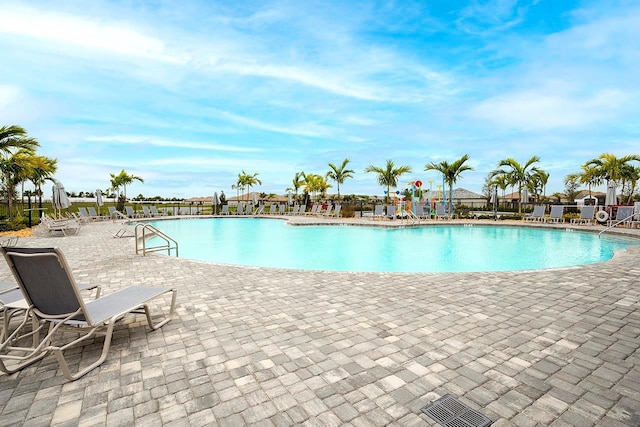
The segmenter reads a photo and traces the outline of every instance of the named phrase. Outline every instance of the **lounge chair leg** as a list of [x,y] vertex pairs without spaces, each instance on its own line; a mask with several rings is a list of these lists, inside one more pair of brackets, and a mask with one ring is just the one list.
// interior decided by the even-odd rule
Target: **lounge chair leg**
[[113,319],[108,325],[104,340],[103,347],[100,357],[95,362],[74,374],[72,374],[67,363],[63,353],[66,349],[76,344],[80,341],[84,340],[92,336],[95,329],[85,336],[84,335],[81,339],[62,347],[49,347],[48,350],[52,351],[56,357],[59,366],[66,378],[72,381],[80,378],[103,363],[105,361],[108,354],[113,333],[114,326],[116,322]]
[[152,319],[150,310],[148,304],[143,306],[149,327],[153,330],[157,330],[158,329],[170,321],[173,317],[175,310],[176,301],[177,295],[177,290],[172,289],[172,297],[169,314],[165,316],[164,320],[155,325]]

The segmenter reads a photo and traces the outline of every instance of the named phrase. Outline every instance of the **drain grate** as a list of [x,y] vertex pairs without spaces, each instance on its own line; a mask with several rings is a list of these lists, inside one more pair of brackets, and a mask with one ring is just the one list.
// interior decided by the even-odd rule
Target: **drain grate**
[[446,394],[439,399],[421,409],[421,411],[444,427],[487,427],[492,424],[492,420],[465,405],[452,395]]

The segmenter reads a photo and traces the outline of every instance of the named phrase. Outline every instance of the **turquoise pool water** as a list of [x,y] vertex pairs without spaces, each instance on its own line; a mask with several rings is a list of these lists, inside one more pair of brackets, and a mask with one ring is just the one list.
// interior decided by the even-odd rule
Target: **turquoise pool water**
[[156,221],[152,224],[179,242],[179,257],[227,264],[313,270],[386,272],[460,272],[525,270],[563,267],[602,262],[611,258],[614,251],[632,245],[640,244],[640,239],[598,238],[597,234],[576,231],[504,226],[431,226],[395,229],[359,226],[289,226],[282,220],[251,218],[212,218]]

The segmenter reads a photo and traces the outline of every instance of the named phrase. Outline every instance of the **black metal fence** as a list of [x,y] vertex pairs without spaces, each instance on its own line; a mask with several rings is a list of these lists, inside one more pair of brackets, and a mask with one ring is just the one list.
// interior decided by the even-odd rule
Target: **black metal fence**
[[43,202],[41,203],[32,201],[30,202],[26,200],[24,202],[20,201],[16,201],[12,203],[12,208],[11,215],[9,215],[9,206],[6,200],[0,203],[0,221],[8,221],[11,219],[17,220],[21,219],[27,227],[36,226],[40,221],[43,212],[48,215],[53,214],[53,208],[51,203]]

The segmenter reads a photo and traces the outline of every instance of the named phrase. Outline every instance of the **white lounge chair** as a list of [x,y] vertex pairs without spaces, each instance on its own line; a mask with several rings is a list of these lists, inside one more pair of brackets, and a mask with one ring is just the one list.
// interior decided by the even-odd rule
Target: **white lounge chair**
[[435,219],[448,219],[449,217],[448,213],[447,212],[446,205],[441,204],[437,204],[439,205],[436,205]]
[[382,219],[384,216],[384,209],[383,205],[374,205],[374,210],[371,218],[375,220],[376,219]]
[[386,208],[386,217],[390,219],[394,219],[396,216],[396,206],[394,205],[387,205]]
[[[174,314],[177,290],[154,287],[132,286],[88,302],[84,301],[64,256],[58,248],[16,248],[0,248],[24,296],[27,306],[26,313],[21,323],[0,345],[0,370],[10,374],[30,365],[51,353],[55,355],[64,376],[70,380],[78,379],[104,362],[108,353],[115,324],[126,315],[143,312],[146,316],[149,327],[154,330],[169,322]],[[99,333],[105,334],[101,354],[97,360],[72,373],[64,356],[64,352]],[[172,293],[169,313],[158,323],[153,322],[149,302],[168,293]],[[20,342],[18,338],[25,335],[26,326],[31,318],[37,328],[33,335],[44,333],[44,337],[30,345]],[[63,332],[71,332],[81,335],[73,340]],[[14,366],[7,366],[7,362],[13,362]]]
[[78,234],[80,229],[80,221],[75,219],[52,219],[48,217],[43,216],[40,223],[44,226],[46,231],[49,236],[53,236],[57,234],[60,234],[64,236],[67,236],[71,234]]
[[78,207],[78,219],[83,222],[89,222],[93,220],[95,218],[91,218],[91,216],[85,207]]
[[156,206],[154,205],[150,206],[151,214],[154,217],[158,217],[164,215],[158,211]]
[[523,218],[524,221],[544,221],[544,219],[546,208],[544,205],[538,205],[534,207],[532,214]]
[[545,218],[544,217],[544,222],[547,223],[564,223],[564,206],[562,205],[554,205],[551,207],[550,216]]
[[582,207],[580,217],[571,219],[570,224],[592,224],[595,216],[596,206],[591,205]]
[[138,213],[134,210],[132,206],[128,205],[125,206],[126,215],[130,218],[134,218],[138,217]]
[[634,214],[634,206],[618,206],[616,213],[615,218],[609,218],[608,225],[611,226],[618,226],[618,225],[631,227],[632,222]]

